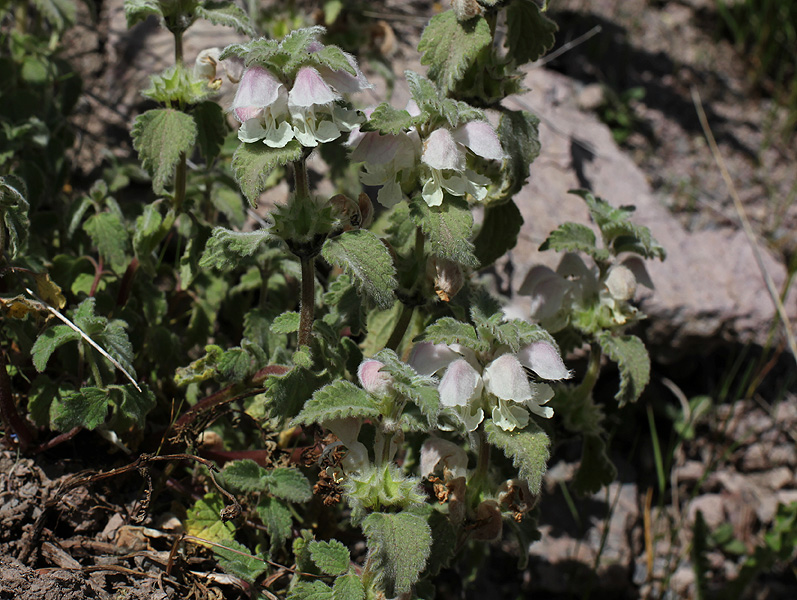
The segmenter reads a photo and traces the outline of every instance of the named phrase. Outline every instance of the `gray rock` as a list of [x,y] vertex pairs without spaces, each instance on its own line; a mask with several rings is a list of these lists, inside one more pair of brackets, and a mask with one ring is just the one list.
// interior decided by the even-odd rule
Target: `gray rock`
[[721,494],[704,494],[696,498],[689,503],[687,510],[687,522],[694,523],[698,510],[702,513],[704,519],[709,529],[714,529],[723,523],[726,519],[724,502]]

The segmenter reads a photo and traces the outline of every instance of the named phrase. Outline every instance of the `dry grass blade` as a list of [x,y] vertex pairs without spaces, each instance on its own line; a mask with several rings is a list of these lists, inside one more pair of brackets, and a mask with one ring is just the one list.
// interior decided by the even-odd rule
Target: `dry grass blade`
[[731,197],[745,233],[751,246],[753,253],[779,317],[783,324],[788,345],[793,357],[797,363],[797,343],[791,323],[774,282],[763,262],[757,238],[751,226],[735,186],[726,166],[718,147],[709,124],[697,89],[693,87],[691,91],[694,104],[702,127],[714,159],[720,171]]
[[53,314],[60,320],[76,332],[89,344],[94,348],[103,356],[111,362],[116,368],[122,372],[125,376],[135,387],[139,392],[143,391],[128,371],[114,358],[91,338],[71,321],[56,309],[40,299],[31,289],[25,287],[25,291],[38,302],[45,309]]

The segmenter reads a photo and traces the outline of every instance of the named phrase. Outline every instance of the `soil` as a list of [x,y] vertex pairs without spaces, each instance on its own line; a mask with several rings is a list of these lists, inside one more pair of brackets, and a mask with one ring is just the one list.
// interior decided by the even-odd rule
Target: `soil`
[[[693,598],[697,590],[690,554],[697,511],[713,529],[726,522],[749,555],[773,523],[777,505],[797,501],[797,392],[779,387],[789,366],[777,364],[749,400],[738,400],[720,386],[749,387],[750,382],[728,375],[733,360],[754,361],[761,352],[727,347],[685,373],[660,371],[675,381],[671,390],[651,388],[642,405],[607,415],[619,480],[596,496],[572,499],[565,486],[578,461],[579,449],[563,443],[553,458],[540,505],[542,539],[532,546],[529,567],[515,569],[517,547],[509,540],[495,546],[480,576],[465,593],[457,574],[443,573],[440,597],[499,598]],[[786,112],[748,84],[748,73],[729,42],[712,31],[716,16],[712,0],[563,0],[551,2],[560,30],[559,45],[601,25],[602,33],[547,64],[588,86],[599,82],[618,94],[635,87],[645,88],[644,98],[626,102],[635,123],[623,145],[648,175],[659,198],[693,230],[738,222],[705,141],[692,102],[692,88],[698,89],[724,156],[755,226],[785,258],[795,252],[797,174],[793,138],[780,135]],[[20,456],[13,449],[0,450],[0,599],[131,599],[246,598],[249,592],[235,579],[221,574],[204,550],[179,543],[183,507],[201,495],[186,468],[181,478],[169,477],[162,465],[149,469],[149,478],[132,468],[107,479],[90,474],[128,467],[133,461],[93,434],[81,433],[70,441],[34,456]],[[125,109],[93,96],[76,122],[85,131],[75,155],[87,178],[100,167],[98,145],[109,130],[98,131],[85,114],[108,114],[119,140],[112,153],[119,159],[129,152]],[[96,90],[109,75],[105,45],[112,34],[107,21],[95,26],[87,20],[77,27],[85,44],[73,48],[89,90]],[[398,36],[398,55],[412,58],[423,19],[433,11],[429,2],[375,7],[369,17],[384,19]],[[794,566],[777,564],[760,575],[745,597],[760,599],[797,598]],[[718,592],[739,574],[742,557],[711,547],[707,554],[708,591]],[[697,422],[692,437],[673,435],[672,410],[701,394],[709,394],[711,409]],[[664,447],[672,441],[672,466],[663,492],[657,475],[649,416]],[[155,496],[149,496],[147,478],[155,483]],[[135,96],[120,89],[114,92],[118,98]]]

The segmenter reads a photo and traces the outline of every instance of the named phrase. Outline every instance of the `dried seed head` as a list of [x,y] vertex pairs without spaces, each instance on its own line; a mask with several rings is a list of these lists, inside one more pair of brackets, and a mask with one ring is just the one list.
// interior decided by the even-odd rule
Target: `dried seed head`
[[459,292],[463,286],[464,282],[464,277],[461,266],[453,262],[443,259],[438,258],[434,260],[435,276],[434,280],[435,292],[442,301],[447,302]]

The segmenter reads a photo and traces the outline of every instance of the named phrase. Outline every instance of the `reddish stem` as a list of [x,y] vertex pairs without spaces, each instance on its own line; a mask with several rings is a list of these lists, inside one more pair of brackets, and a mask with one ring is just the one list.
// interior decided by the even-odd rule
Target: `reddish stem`
[[19,440],[21,450],[24,451],[34,442],[34,435],[24,420],[19,413],[13,398],[11,383],[6,367],[6,362],[5,353],[0,350],[0,414],[4,423],[7,437],[12,433],[16,434]]
[[98,286],[101,280],[103,273],[104,265],[103,258],[100,254],[99,260],[95,265],[95,275],[89,293],[89,297],[94,297]]

